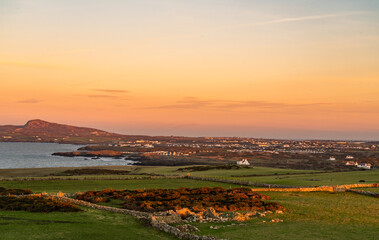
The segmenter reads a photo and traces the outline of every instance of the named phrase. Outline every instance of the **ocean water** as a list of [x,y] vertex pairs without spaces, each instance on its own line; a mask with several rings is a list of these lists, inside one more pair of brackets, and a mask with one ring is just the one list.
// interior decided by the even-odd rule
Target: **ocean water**
[[21,168],[35,168],[58,167],[71,167],[94,166],[119,165],[131,165],[136,162],[130,160],[106,158],[95,159],[82,157],[74,157],[52,156],[51,154],[55,152],[67,152],[76,150],[82,146],[76,145],[49,143],[20,143],[0,142],[0,169]]

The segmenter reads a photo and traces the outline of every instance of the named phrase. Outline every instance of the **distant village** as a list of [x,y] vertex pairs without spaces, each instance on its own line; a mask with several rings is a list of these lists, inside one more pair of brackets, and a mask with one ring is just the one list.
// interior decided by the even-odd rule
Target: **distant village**
[[[154,155],[159,156],[178,157],[201,156],[213,156],[217,155],[232,156],[246,156],[257,154],[268,154],[272,156],[287,154],[306,156],[312,155],[319,160],[327,163],[338,162],[346,166],[355,167],[358,169],[371,170],[375,165],[375,157],[369,162],[365,161],[371,158],[363,156],[376,155],[379,151],[379,144],[375,143],[347,141],[323,141],[313,140],[301,141],[279,140],[247,139],[249,138],[201,138],[194,140],[195,139],[181,141],[177,139],[173,139],[173,141],[161,140],[147,140],[141,139],[133,141],[121,141],[114,143],[108,144],[108,146],[134,149],[145,149],[137,151],[150,156]],[[240,158],[235,161],[235,164],[243,166],[252,166],[253,163],[246,158]],[[131,154],[136,152],[127,152]]]
[[343,141],[321,140],[287,140],[233,137],[194,137],[172,136],[152,136],[124,135],[106,132],[101,130],[52,123],[37,119],[28,121],[24,126],[0,125],[0,142],[42,142],[85,145],[72,154],[63,152],[59,155],[68,156],[118,157],[128,160],[137,160],[140,165],[165,165],[169,166],[235,164],[243,166],[261,166],[300,169],[313,169],[339,171],[348,170],[370,170],[379,167],[379,141]]

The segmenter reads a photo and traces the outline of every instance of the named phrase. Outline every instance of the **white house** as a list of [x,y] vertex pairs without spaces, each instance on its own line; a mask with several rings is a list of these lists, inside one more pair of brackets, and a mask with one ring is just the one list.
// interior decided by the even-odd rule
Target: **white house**
[[332,156],[333,157],[329,157],[330,162],[331,161],[335,161],[336,159],[336,158]]
[[242,159],[241,161],[237,161],[237,165],[242,165],[246,166],[250,165],[250,164],[247,159]]
[[369,163],[360,163],[356,166],[359,168],[366,169],[367,170],[371,169],[371,164]]

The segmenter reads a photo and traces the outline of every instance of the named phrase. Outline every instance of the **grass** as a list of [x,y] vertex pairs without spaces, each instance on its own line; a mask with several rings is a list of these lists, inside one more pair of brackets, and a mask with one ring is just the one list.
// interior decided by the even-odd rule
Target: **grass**
[[125,180],[131,179],[152,178],[163,178],[159,176],[138,175],[131,174],[125,175],[114,175],[108,174],[110,175],[84,175],[64,176],[54,176],[34,177],[17,177],[1,179],[0,177],[0,181],[4,180],[10,180],[8,179],[24,181],[31,180],[58,180],[62,179],[63,180],[67,179],[68,180],[72,179],[74,180],[78,179],[83,180],[102,180],[113,179],[117,180],[122,179],[120,180],[127,179]]
[[123,203],[125,202],[124,200],[116,199],[110,199],[110,201],[105,203],[96,203],[96,204],[104,206],[112,207],[117,208],[122,208]]
[[[308,193],[264,192],[263,194],[271,196],[274,201],[286,207],[288,211],[282,215],[273,215],[247,222],[242,226],[229,223],[196,223],[201,235],[212,235],[220,238],[235,239],[297,239],[376,239],[379,234],[379,202],[377,198],[351,193],[334,193],[316,192]],[[85,208],[85,212],[75,213],[36,213],[0,211],[0,239],[153,239],[173,239],[173,237],[145,226],[132,217]],[[225,170],[217,170],[190,172],[195,176],[208,176],[218,178],[248,180],[255,182],[300,186],[319,185],[334,185],[360,183],[372,183],[379,182],[379,170],[343,172],[317,173],[313,171],[281,169],[256,167],[251,169]],[[167,188],[218,186],[227,188],[240,186],[236,185],[186,179],[158,179],[132,180],[66,180],[0,181],[0,187],[30,189],[35,192],[42,192],[55,193],[60,191],[65,192],[73,192],[95,190],[100,190],[108,188],[119,189],[134,189]],[[135,174],[146,173],[155,173],[167,175],[184,174],[176,171],[179,167],[124,167]],[[58,171],[57,169],[45,169],[37,170],[33,169],[28,172],[29,176],[39,177]],[[10,170],[4,172],[0,171],[0,176],[13,177],[21,177],[22,171]],[[279,223],[269,223],[272,218],[280,218],[285,222]],[[215,230],[208,227],[217,225],[226,227]],[[104,205],[115,206],[120,202],[113,201]],[[378,188],[364,188],[368,191],[378,191]],[[262,176],[246,177],[242,176],[254,174]],[[95,178],[106,178],[110,176],[91,176]],[[114,177],[127,177],[121,174]],[[276,173],[279,175],[266,176]],[[68,222],[55,222],[57,220]],[[89,176],[79,176],[83,178]]]
[[95,169],[100,169],[121,170],[130,171],[136,168],[137,167],[131,166],[89,166],[87,167],[65,167],[43,168],[26,168],[4,169],[0,169],[0,178],[10,178],[23,177],[21,178],[28,177],[43,177],[63,172],[67,170],[80,169],[86,168],[87,170],[88,168]]
[[[362,171],[340,172],[323,173],[309,174],[293,175],[283,176],[271,176],[243,178],[233,178],[236,179],[255,182],[273,184],[289,185],[298,186],[311,186],[334,185],[352,184],[363,183],[375,183],[379,182],[379,170],[373,170],[369,171]],[[360,182],[361,180],[365,180],[365,182]]]
[[95,240],[112,239],[151,239],[162,240],[177,239],[172,236],[143,225],[140,221],[131,216],[90,209],[86,209],[82,212],[72,213],[32,213],[20,211],[15,212],[9,211],[0,211],[0,239],[5,240],[32,239],[91,239]]
[[213,182],[200,181],[188,179],[148,179],[144,180],[47,180],[25,181],[0,181],[0,187],[11,188],[29,189],[37,193],[45,192],[50,193],[56,193],[60,191],[67,193],[83,192],[93,190],[101,190],[109,188],[118,189],[138,189],[161,188],[168,188],[173,189],[183,187],[207,187],[205,186],[214,187],[218,186],[226,188],[237,187],[236,185]]
[[[231,225],[227,223],[217,224],[213,223],[201,224],[196,224],[203,234],[210,234],[219,238],[238,239],[248,239],[252,236],[257,239],[376,239],[379,233],[379,202],[374,198],[351,193],[340,193],[336,194],[324,193],[289,193],[267,192],[263,193],[270,196],[278,203],[285,206],[288,210],[284,215],[274,215],[260,219],[256,219],[252,221],[248,221],[246,226],[229,226],[216,230],[208,228],[211,226],[220,225]],[[269,220],[277,217],[285,221],[281,223],[270,223]],[[263,220],[268,221],[263,224]]]
[[[241,180],[261,183],[278,184],[284,185],[303,186],[337,185],[359,183],[360,180],[365,180],[365,183],[372,183],[379,182],[379,170],[363,171],[337,172],[321,173],[311,170],[301,170],[285,169],[262,167],[246,168],[226,170],[213,170],[189,172],[194,176],[201,176],[217,178]],[[130,170],[132,175],[103,175],[71,176],[60,176],[57,178],[78,178],[87,179],[122,178],[146,177],[146,175],[138,175],[145,173],[150,173],[166,175],[186,175],[188,172],[183,172],[175,171],[179,168],[183,168],[178,166],[172,167],[159,167],[137,166],[102,166],[97,167],[86,167],[89,168],[94,168],[120,170]],[[8,178],[27,177],[46,177],[46,179],[53,178],[46,175],[57,173],[70,169],[76,168],[41,168],[39,169],[0,169],[0,177]],[[246,175],[255,175],[257,176],[246,177]]]
[[269,175],[277,173],[277,174],[298,173],[307,173],[318,172],[311,170],[301,170],[285,169],[273,168],[263,167],[243,168],[239,169],[221,170],[196,171],[193,172],[179,171],[176,170],[180,168],[193,167],[191,166],[176,166],[174,167],[141,167],[136,169],[136,173],[155,173],[165,175],[185,175],[189,173],[194,176],[201,176],[224,177],[240,176],[247,175],[251,175],[255,174],[260,175]]
[[[244,169],[246,168],[227,170],[213,170],[189,172],[193,176],[238,180],[248,181],[262,183],[286,185],[299,186],[311,186],[334,185],[352,184],[361,183],[375,183],[379,182],[379,170],[361,171],[335,172],[319,173],[319,171],[307,170],[280,169],[276,168],[257,167]],[[168,175],[177,174],[184,175],[188,172],[178,172],[176,170],[181,167],[143,167],[136,170],[136,174],[144,172],[147,173],[156,173]],[[248,177],[247,175],[257,175]],[[360,180],[365,180],[365,182],[360,182]]]
[[255,167],[253,168],[246,168],[227,170],[211,170],[207,171],[191,172],[190,174],[194,176],[200,176],[204,175],[218,177],[230,177],[235,176],[254,175],[263,175],[284,174],[288,174],[311,173],[316,172],[318,171],[308,170],[304,170],[282,169],[277,168],[259,167]]

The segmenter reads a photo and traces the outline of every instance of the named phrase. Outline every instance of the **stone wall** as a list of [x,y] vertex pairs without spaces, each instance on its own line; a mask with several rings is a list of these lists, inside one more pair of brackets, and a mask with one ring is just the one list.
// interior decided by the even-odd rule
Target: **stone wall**
[[107,211],[122,214],[126,214],[131,215],[139,219],[145,219],[149,221],[152,227],[158,230],[166,232],[170,234],[174,235],[180,239],[195,240],[218,240],[217,238],[210,236],[200,236],[193,234],[181,231],[177,228],[170,225],[166,223],[162,217],[162,213],[155,215],[155,214],[137,211],[132,210],[115,208],[113,207],[103,206],[81,200],[74,199],[66,197],[61,197],[54,195],[45,195],[61,201],[77,205],[95,209]]
[[345,191],[350,192],[351,192],[363,195],[375,197],[379,198],[379,193],[375,192],[366,191],[354,189],[348,189]]

